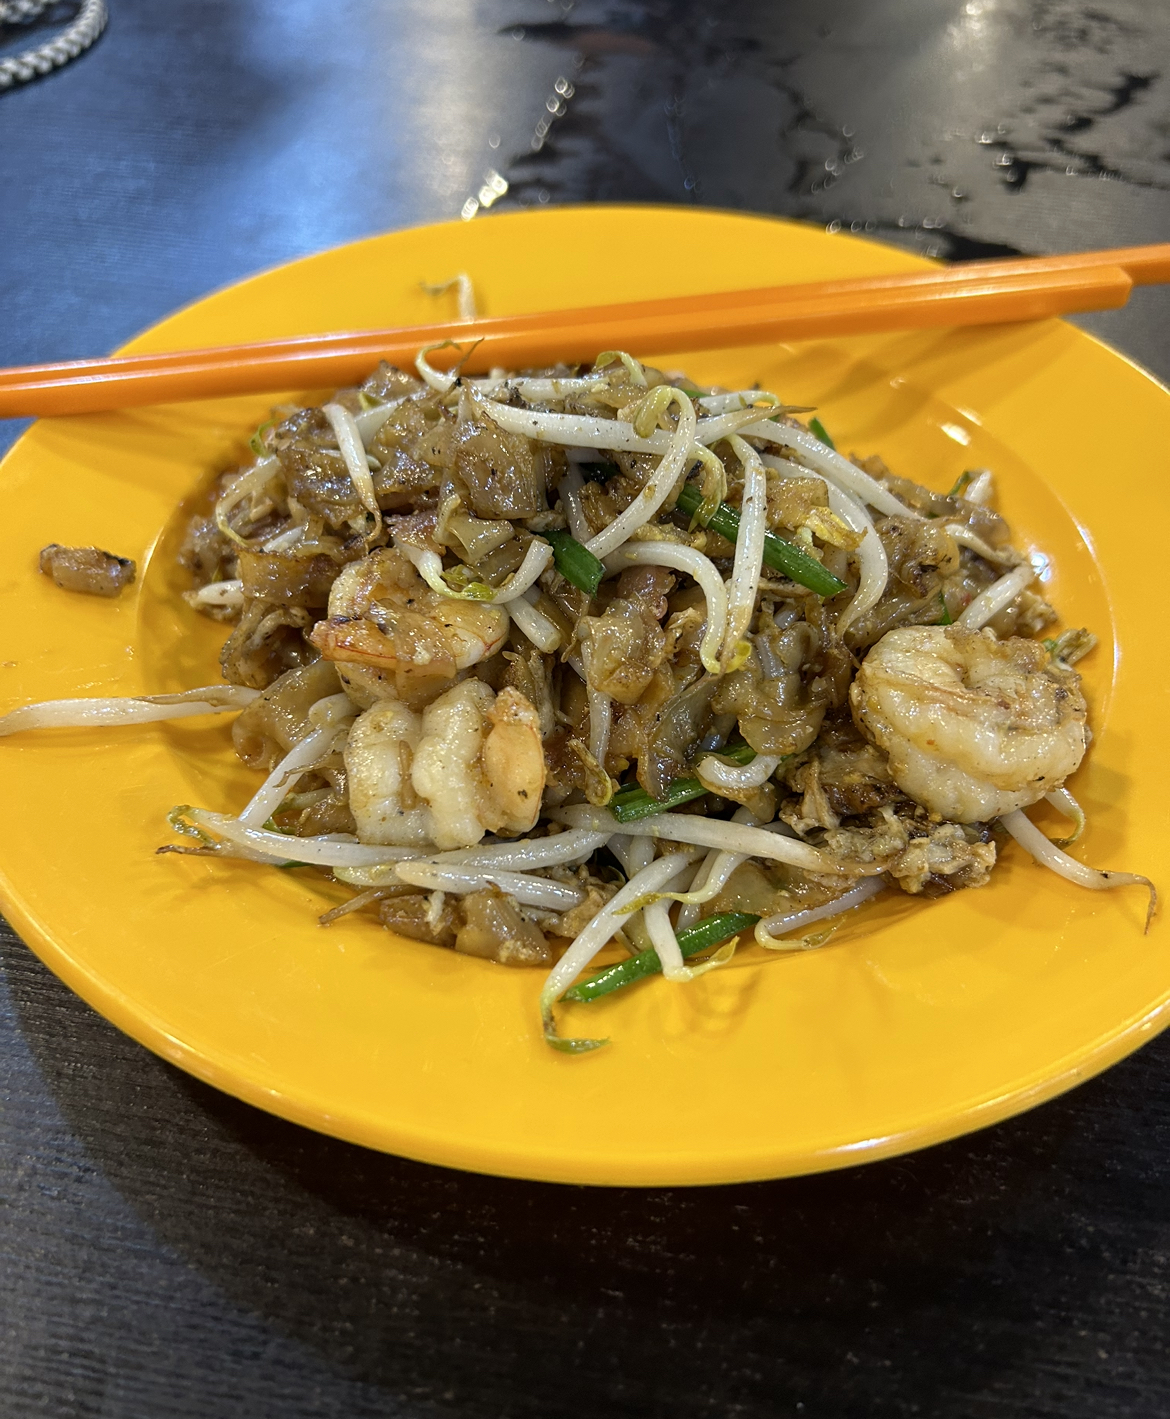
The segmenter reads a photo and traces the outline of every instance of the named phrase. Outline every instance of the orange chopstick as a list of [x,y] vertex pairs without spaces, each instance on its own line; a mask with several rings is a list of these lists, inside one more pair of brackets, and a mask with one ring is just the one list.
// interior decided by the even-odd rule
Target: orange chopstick
[[1124,304],[1134,284],[1170,282],[1170,244],[1032,259],[986,262],[917,273],[736,291],[376,331],[304,336],[212,349],[125,356],[0,370],[0,416],[69,414],[245,393],[344,385],[361,380],[380,359],[408,366],[421,346],[445,341],[478,342],[463,366],[467,372],[592,360],[601,349],[616,347],[657,354],[823,336],[1040,319],[1079,310],[1113,308]]

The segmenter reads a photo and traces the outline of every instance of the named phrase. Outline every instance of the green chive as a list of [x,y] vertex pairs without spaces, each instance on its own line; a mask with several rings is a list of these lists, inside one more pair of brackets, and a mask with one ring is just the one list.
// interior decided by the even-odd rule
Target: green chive
[[828,433],[819,419],[814,417],[809,420],[808,428],[823,444],[835,451],[836,446],[832,438]]
[[687,778],[673,781],[663,799],[657,801],[638,785],[630,785],[616,792],[608,805],[614,817],[622,824],[635,821],[667,811],[710,792],[696,779]]
[[[845,589],[845,584],[829,572],[823,565],[788,542],[772,534],[766,533],[763,561],[765,565],[823,597],[831,597]],[[706,524],[728,541],[735,542],[739,533],[740,516],[739,511],[722,502]],[[697,484],[685,483],[675,505],[686,516],[694,516],[702,506],[703,498]]]
[[[614,817],[621,823],[633,822],[668,811],[709,792],[696,777],[673,780],[662,799],[655,799],[636,783],[627,784],[616,792],[608,805]],[[757,754],[747,743],[739,743],[718,751],[718,756],[741,766],[751,763]]]
[[940,619],[936,624],[943,626],[954,624],[954,619],[950,612],[943,594],[940,590],[939,597],[941,608]]
[[[655,950],[650,949],[601,971],[590,979],[572,986],[561,999],[567,1001],[588,1003],[645,977],[661,971],[661,962]],[[756,915],[739,912],[718,913],[701,921],[695,926],[679,932],[677,939],[684,959],[699,953],[756,924],[760,918]]]
[[974,474],[970,471],[964,471],[960,475],[946,496],[952,498],[959,497],[967,486],[973,480]]
[[555,565],[559,573],[572,584],[591,596],[595,594],[605,571],[602,562],[567,532],[562,530],[551,530],[540,534],[553,548]]

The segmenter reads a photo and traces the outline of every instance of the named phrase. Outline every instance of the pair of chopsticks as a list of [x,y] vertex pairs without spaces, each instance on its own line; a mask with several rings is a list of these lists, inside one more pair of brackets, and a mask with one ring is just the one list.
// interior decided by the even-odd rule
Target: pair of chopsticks
[[829,336],[1036,320],[1068,313],[1121,307],[1134,286],[1170,282],[1170,243],[1032,259],[983,262],[926,272],[753,289],[373,331],[295,337],[226,347],[0,369],[0,417],[89,413],[126,407],[300,388],[337,387],[360,382],[380,359],[409,368],[420,347],[450,341],[465,348],[438,352],[435,364],[462,362],[464,373],[592,361],[601,350],[619,348],[653,355]]

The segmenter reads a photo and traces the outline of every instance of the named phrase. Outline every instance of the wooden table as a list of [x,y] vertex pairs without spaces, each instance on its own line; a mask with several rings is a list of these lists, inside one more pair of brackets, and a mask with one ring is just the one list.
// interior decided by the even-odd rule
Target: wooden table
[[[179,1074],[100,1021],[8,935],[0,937],[0,1415],[117,1419],[483,1416],[1013,1416],[1158,1416],[1170,1413],[1170,1040],[1162,1038],[1100,1079],[1022,1118],[923,1154],[817,1179],[695,1191],[593,1191],[468,1176],[364,1152],[272,1119]],[[93,51],[50,78],[0,96],[0,358],[4,363],[99,353],[178,305],[255,269],[380,229],[455,216],[486,187],[495,205],[598,200],[692,201],[781,213],[956,258],[1154,241],[1168,234],[1170,37],[1159,0],[948,0],[818,0],[818,4],[483,0],[478,6],[409,0],[111,0],[111,27]],[[1167,291],[1145,290],[1124,310],[1084,322],[1163,376],[1170,374]]]

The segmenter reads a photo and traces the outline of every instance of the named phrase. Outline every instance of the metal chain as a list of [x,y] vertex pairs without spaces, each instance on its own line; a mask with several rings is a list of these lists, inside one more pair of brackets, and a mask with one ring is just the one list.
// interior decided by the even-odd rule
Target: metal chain
[[[51,40],[0,61],[0,91],[28,82],[69,62],[90,47],[102,32],[107,22],[108,14],[104,0],[84,0],[78,14],[65,30]],[[54,0],[0,0],[0,23],[9,24],[27,23],[43,13]]]

